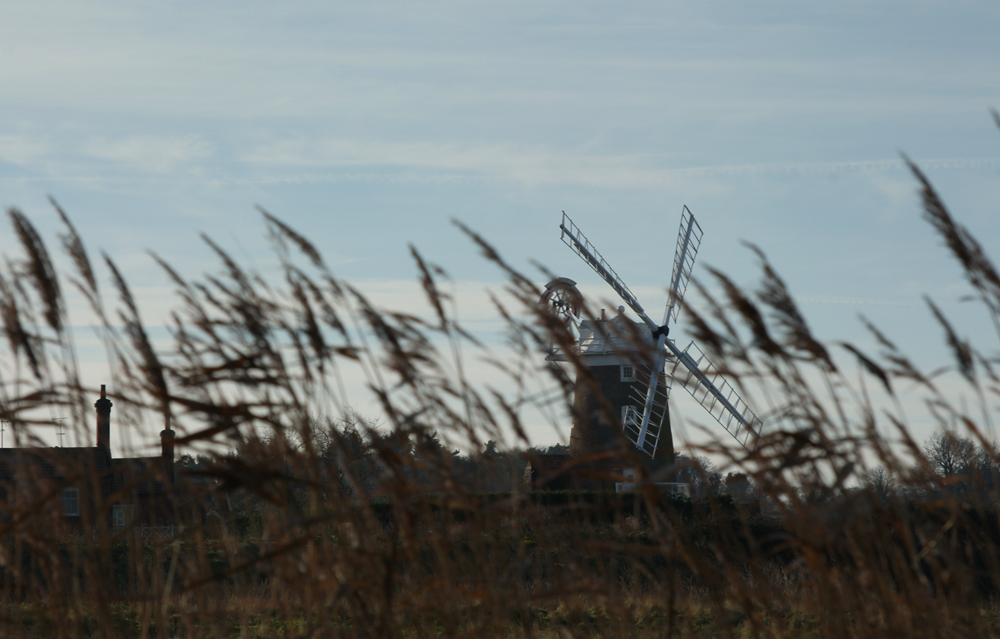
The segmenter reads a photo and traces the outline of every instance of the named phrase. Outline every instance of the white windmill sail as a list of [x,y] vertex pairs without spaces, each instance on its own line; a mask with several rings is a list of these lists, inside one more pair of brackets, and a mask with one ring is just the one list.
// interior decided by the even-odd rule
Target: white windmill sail
[[703,233],[689,209],[684,205],[681,219],[667,304],[661,326],[652,332],[657,341],[653,363],[648,374],[648,382],[645,395],[642,402],[644,407],[636,443],[640,450],[647,450],[647,437],[653,437],[651,455],[654,454],[667,413],[666,396],[668,387],[663,388],[664,397],[662,402],[657,401],[660,390],[659,377],[663,369],[666,354],[663,348],[668,345],[669,322],[676,319],[679,314]]
[[[666,424],[668,395],[670,388],[666,383],[659,384],[659,375],[655,375],[656,385],[651,384],[641,388],[634,388],[630,393],[630,397],[635,404],[644,406],[643,413],[636,412],[632,421],[623,420],[623,426],[629,439],[642,451],[654,458],[658,448],[663,429]],[[654,380],[652,368],[645,366],[640,366],[637,371],[636,378]],[[661,369],[663,363],[661,358],[660,363]],[[653,391],[649,393],[652,385]]]
[[666,325],[671,321],[676,322],[680,312],[683,300],[691,275],[703,233],[695,218],[688,208],[684,206],[682,214],[669,290],[669,294],[662,325]]
[[563,219],[560,227],[562,231],[561,240],[573,250],[599,274],[613,288],[632,310],[642,317],[646,315],[634,295],[617,274],[567,215],[563,211]]
[[654,457],[659,442],[667,411],[668,386],[658,384],[667,355],[672,353],[677,359],[670,375],[674,376],[682,363],[687,372],[682,381],[695,398],[742,446],[749,448],[750,437],[757,440],[762,424],[732,387],[694,344],[682,351],[667,336],[669,322],[678,316],[703,233],[687,206],[683,210],[667,304],[662,325],[657,325],[649,318],[633,293],[570,218],[563,212],[561,239],[602,277],[651,330],[657,341],[652,361],[647,372],[649,383],[641,399],[644,407],[641,417],[628,410],[623,418],[624,434],[642,451]]
[[[672,378],[679,381],[698,402],[743,446],[749,448],[748,444],[751,437],[755,440],[759,437],[763,423],[705,355],[692,341],[685,350],[679,353],[671,374]],[[678,367],[683,364],[684,368],[678,375]]]

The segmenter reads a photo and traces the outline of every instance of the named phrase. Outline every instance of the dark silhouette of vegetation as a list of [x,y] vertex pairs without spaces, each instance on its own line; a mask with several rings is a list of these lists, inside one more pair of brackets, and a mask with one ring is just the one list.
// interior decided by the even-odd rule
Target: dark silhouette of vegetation
[[[192,280],[156,256],[179,294],[167,341],[152,339],[124,274],[105,254],[113,298],[101,286],[90,256],[66,215],[62,247],[72,261],[71,273],[61,273],[27,216],[13,209],[9,214],[23,251],[0,268],[0,315],[6,342],[0,365],[0,412],[17,447],[40,446],[46,412],[57,406],[82,441],[89,438],[96,384],[84,383],[78,369],[64,286],[75,286],[98,319],[111,366],[110,395],[122,428],[173,426],[189,455],[175,463],[177,525],[168,531],[106,525],[108,504],[97,504],[84,526],[69,531],[59,508],[59,485],[8,484],[0,519],[0,634],[6,637],[563,636],[983,637],[1000,635],[996,598],[1000,580],[999,460],[991,429],[999,389],[997,345],[978,345],[961,338],[937,304],[927,301],[955,361],[950,371],[923,373],[881,329],[866,323],[880,350],[875,355],[852,343],[820,344],[784,283],[758,247],[762,284],[749,292],[714,270],[687,318],[698,340],[766,419],[765,433],[751,452],[722,441],[694,447],[651,475],[634,457],[638,487],[631,493],[529,491],[521,478],[531,457],[567,451],[532,449],[522,422],[529,405],[551,415],[553,404],[568,412],[575,386],[595,387],[564,323],[536,304],[541,292],[473,231],[467,234],[506,277],[510,304],[495,303],[509,327],[509,354],[487,349],[454,318],[445,273],[413,250],[414,263],[432,312],[427,318],[375,307],[361,292],[334,276],[310,241],[262,210],[280,267],[279,276],[248,271],[208,237],[221,269]],[[1000,277],[980,244],[956,221],[920,168],[911,163],[925,214],[1000,332]],[[928,407],[941,430],[923,444],[913,438],[903,407],[915,400]],[[378,405],[378,424],[354,414],[344,377],[362,378]],[[506,386],[469,378],[465,364],[475,356],[491,362]],[[655,486],[666,473],[694,486],[692,499],[666,497]],[[565,368],[546,366],[537,354],[553,343],[567,353]],[[954,375],[974,401],[944,394],[941,375]],[[576,472],[582,460],[569,460],[565,472]]]

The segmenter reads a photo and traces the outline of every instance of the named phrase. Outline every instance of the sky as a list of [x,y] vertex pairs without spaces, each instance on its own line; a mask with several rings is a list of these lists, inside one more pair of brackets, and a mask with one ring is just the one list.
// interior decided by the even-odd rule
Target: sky
[[[1000,4],[993,2],[623,2],[344,3],[318,2],[42,2],[0,7],[0,205],[24,210],[54,246],[58,224],[47,196],[58,199],[92,251],[105,250],[123,268],[152,325],[163,320],[169,283],[145,252],[151,248],[189,277],[218,267],[199,235],[203,231],[247,264],[272,267],[260,205],[312,240],[338,275],[371,292],[378,302],[395,309],[414,303],[411,245],[448,271],[467,295],[460,303],[462,317],[485,336],[499,330],[483,290],[500,286],[501,277],[451,221],[460,220],[492,242],[509,261],[544,282],[531,260],[580,283],[586,294],[611,296],[600,280],[558,240],[561,211],[569,213],[649,309],[663,306],[681,209],[687,205],[706,231],[694,276],[713,265],[748,287],[758,279],[757,261],[741,240],[758,244],[791,288],[819,338],[875,347],[856,318],[865,314],[928,368],[951,363],[940,332],[921,298],[926,294],[940,304],[961,333],[995,354],[997,340],[984,313],[959,299],[969,292],[956,265],[921,217],[915,181],[900,159],[904,153],[923,168],[954,213],[995,259],[1000,253],[1000,133],[989,112],[1000,104]],[[2,230],[0,251],[15,253],[13,233]],[[556,436],[539,426],[539,442]]]

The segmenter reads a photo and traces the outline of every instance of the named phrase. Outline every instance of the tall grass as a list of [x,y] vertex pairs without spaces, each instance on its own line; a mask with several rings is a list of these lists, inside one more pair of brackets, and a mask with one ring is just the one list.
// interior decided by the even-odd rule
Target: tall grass
[[[982,637],[1000,635],[1000,613],[995,604],[1000,572],[1000,518],[993,470],[1000,461],[989,437],[999,385],[995,344],[988,353],[959,338],[937,306],[928,301],[978,406],[955,403],[878,328],[869,326],[881,352],[868,354],[852,343],[823,344],[813,336],[792,295],[759,248],[761,285],[750,292],[715,270],[688,318],[696,339],[771,419],[752,453],[722,440],[697,449],[752,480],[754,500],[664,498],[652,484],[667,475],[705,471],[687,463],[644,475],[636,493],[532,493],[519,481],[529,443],[522,420],[540,387],[554,387],[567,415],[575,386],[597,388],[583,361],[572,354],[573,334],[537,303],[541,292],[473,231],[465,231],[505,276],[511,305],[496,304],[509,329],[511,356],[495,357],[456,321],[444,272],[412,253],[432,314],[425,318],[376,308],[361,292],[333,274],[313,244],[267,212],[261,211],[281,268],[279,279],[248,270],[207,237],[222,270],[191,280],[154,255],[175,285],[180,302],[171,313],[170,340],[153,341],[122,271],[104,254],[112,291],[101,290],[90,255],[65,214],[61,244],[74,266],[61,274],[28,217],[13,209],[9,214],[23,251],[0,275],[0,307],[7,344],[0,369],[0,412],[18,446],[40,446],[41,410],[67,411],[82,442],[89,436],[96,381],[80,379],[63,289],[74,285],[97,318],[114,376],[109,382],[118,424],[163,423],[182,431],[177,443],[202,453],[181,461],[173,499],[185,528],[172,534],[106,526],[107,503],[95,503],[81,530],[67,531],[58,510],[58,485],[19,482],[0,518],[0,634],[9,637],[560,636]],[[923,197],[924,213],[1000,328],[1000,277],[979,243],[957,223],[918,166],[910,164]],[[946,433],[926,448],[914,440],[896,389],[902,383],[916,383]],[[378,425],[352,412],[345,376],[362,376],[384,416]],[[469,357],[490,357],[512,391],[505,394],[466,374]],[[564,369],[541,365],[539,352],[554,342],[570,355]],[[830,349],[850,353],[865,374],[838,366]],[[618,465],[643,468],[628,447],[621,448]],[[943,472],[938,454],[952,455],[962,473]],[[583,472],[589,459],[574,459],[566,472]],[[456,445],[473,451],[471,459],[455,452]]]

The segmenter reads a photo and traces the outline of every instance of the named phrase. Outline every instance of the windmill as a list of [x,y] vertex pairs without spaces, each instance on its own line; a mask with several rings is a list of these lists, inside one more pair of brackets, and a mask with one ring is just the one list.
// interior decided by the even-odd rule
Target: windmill
[[[686,205],[683,210],[666,307],[662,322],[657,324],[649,317],[634,294],[564,211],[561,226],[561,239],[604,279],[642,322],[626,319],[623,306],[609,328],[606,318],[592,322],[585,320],[576,325],[579,331],[578,349],[597,378],[602,391],[613,406],[621,410],[621,425],[625,436],[640,451],[652,458],[673,455],[667,404],[669,385],[662,379],[668,359],[673,361],[669,377],[681,383],[721,426],[745,448],[750,449],[758,438],[763,424],[693,341],[682,351],[668,335],[670,321],[677,321],[703,232]],[[580,439],[593,438],[595,430],[608,430],[590,425]],[[643,344],[624,338],[629,334],[642,336]],[[579,415],[584,409],[576,400],[573,407]],[[613,379],[615,368],[621,370],[616,384]],[[551,359],[563,359],[557,355]]]

